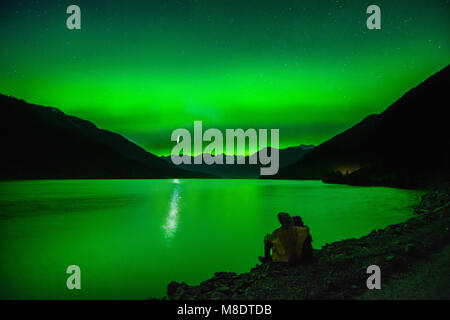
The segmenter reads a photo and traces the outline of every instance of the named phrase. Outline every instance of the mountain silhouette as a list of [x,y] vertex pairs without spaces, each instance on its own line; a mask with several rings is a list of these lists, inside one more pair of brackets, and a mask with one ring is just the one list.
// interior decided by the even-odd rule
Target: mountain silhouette
[[[213,164],[209,165],[204,163],[200,164],[194,164],[194,157],[185,155],[184,158],[190,158],[190,164],[180,164],[178,167],[185,170],[210,174],[223,178],[234,179],[245,179],[258,178],[260,174],[260,168],[265,166],[258,163],[259,155],[261,150],[251,155],[245,157],[245,164],[237,164],[237,156],[224,155],[224,163],[226,163],[226,158],[233,158],[234,164],[225,165],[217,164]],[[299,145],[301,146],[290,147],[283,149],[279,149],[279,162],[280,168],[284,167],[293,163],[301,158],[315,147],[311,145]],[[163,157],[163,159],[172,163],[170,155]],[[250,164],[250,160],[255,158],[257,164]],[[270,155],[272,148],[269,146],[268,155]],[[196,158],[202,157],[204,155],[200,155],[195,157]]]
[[56,108],[39,106],[11,97],[0,95],[0,126],[2,159],[1,164],[0,179],[52,179],[117,178],[179,178],[212,177],[207,175],[182,170],[150,153],[118,134],[98,128],[91,122],[65,114]]
[[450,66],[447,66],[405,94],[382,113],[369,116],[354,126],[320,145],[293,164],[281,169],[276,176],[265,176],[260,178],[285,179],[322,179],[326,182],[343,183],[358,185],[378,185],[404,187],[422,187],[449,180],[448,104],[448,85],[450,81]]

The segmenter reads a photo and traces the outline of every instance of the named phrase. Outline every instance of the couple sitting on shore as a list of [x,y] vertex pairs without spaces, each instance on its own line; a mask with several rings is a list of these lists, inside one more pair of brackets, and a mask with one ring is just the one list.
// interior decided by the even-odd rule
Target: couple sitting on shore
[[[264,239],[265,255],[264,257],[259,257],[259,259],[262,263],[271,261],[275,262],[296,263],[311,258],[313,249],[311,244],[312,240],[308,227],[304,225],[302,219],[298,216],[292,217],[292,219],[288,213],[279,212],[278,217],[281,227],[277,229],[271,234],[266,235]],[[269,253],[272,249],[272,255]]]

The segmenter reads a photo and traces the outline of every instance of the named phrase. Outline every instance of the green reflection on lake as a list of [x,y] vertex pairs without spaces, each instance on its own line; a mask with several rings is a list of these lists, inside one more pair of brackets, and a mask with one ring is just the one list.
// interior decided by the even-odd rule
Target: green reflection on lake
[[[360,237],[375,229],[406,220],[423,192],[379,187],[358,187],[325,184],[316,181],[242,180],[63,180],[59,181],[21,181],[0,183],[0,298],[7,299],[140,299],[165,296],[167,284],[173,280],[195,284],[207,279],[218,271],[246,272],[257,263],[257,256],[262,254],[263,236],[278,227],[276,215],[280,210],[301,216],[310,229],[314,240],[313,246],[318,249],[325,243],[351,237]],[[81,267],[82,289],[70,291],[66,288],[66,267],[73,264]]]

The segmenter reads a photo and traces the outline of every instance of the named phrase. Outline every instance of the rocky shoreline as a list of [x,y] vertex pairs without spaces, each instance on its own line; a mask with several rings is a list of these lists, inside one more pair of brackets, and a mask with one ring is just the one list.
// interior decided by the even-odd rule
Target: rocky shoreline
[[[249,272],[241,274],[225,272],[217,272],[215,276],[195,286],[190,286],[185,283],[170,282],[167,289],[167,297],[172,300],[199,300],[234,299],[238,300],[257,299],[353,299],[368,291],[366,287],[367,274],[366,270],[369,265],[378,265],[381,269],[383,281],[388,281],[390,277],[407,272],[410,267],[428,259],[433,254],[450,243],[450,199],[449,186],[432,190],[423,196],[419,205],[415,210],[416,215],[405,222],[389,226],[381,230],[373,230],[370,234],[358,239],[349,239],[327,244],[320,249],[314,251],[313,261],[296,266],[278,263],[259,264]],[[450,277],[446,274],[442,277]]]

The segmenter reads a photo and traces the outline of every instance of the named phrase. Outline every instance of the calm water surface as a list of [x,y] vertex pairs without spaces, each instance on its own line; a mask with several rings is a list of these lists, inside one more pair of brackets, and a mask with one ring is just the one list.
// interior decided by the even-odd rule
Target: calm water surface
[[[196,284],[210,277],[218,271],[246,272],[257,263],[257,256],[263,254],[262,241],[265,234],[278,227],[276,214],[280,211],[301,215],[311,230],[314,248],[319,248],[326,243],[346,238],[363,236],[375,228],[379,228],[408,219],[422,192],[379,187],[356,187],[325,184],[315,181],[225,180],[64,180],[60,181],[21,181],[0,183],[0,299],[140,299],[165,296],[167,284],[173,280]],[[66,267],[73,264],[81,267],[82,289],[69,291],[66,287]]]

